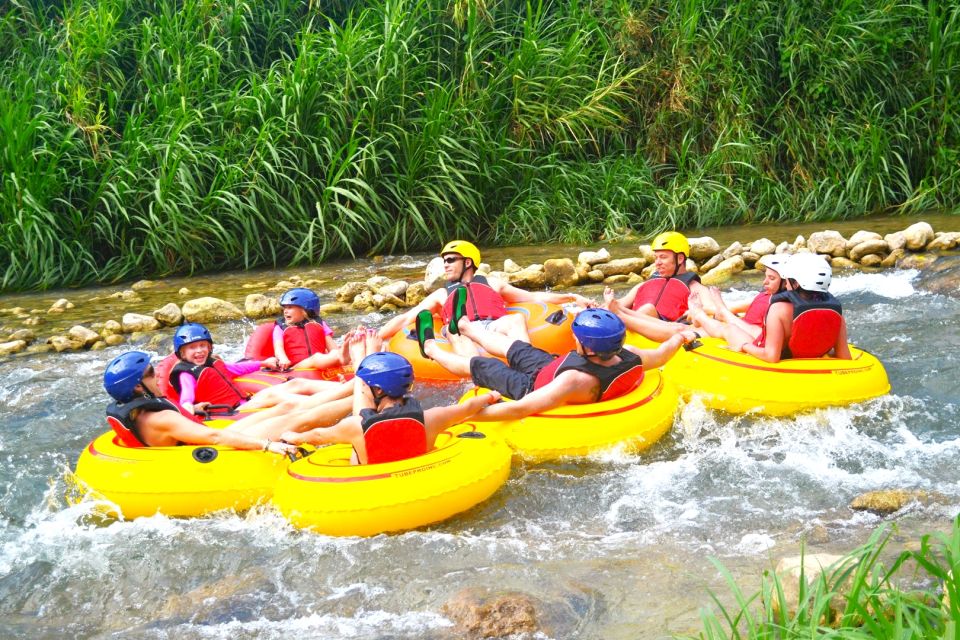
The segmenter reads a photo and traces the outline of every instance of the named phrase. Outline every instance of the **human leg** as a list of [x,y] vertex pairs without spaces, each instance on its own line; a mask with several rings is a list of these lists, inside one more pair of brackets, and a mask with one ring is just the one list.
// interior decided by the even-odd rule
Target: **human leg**
[[429,338],[424,343],[422,347],[426,357],[433,359],[444,368],[453,373],[460,376],[465,377],[470,375],[470,362],[473,358],[455,353],[448,352],[439,347],[434,338]]
[[510,313],[495,320],[487,326],[488,330],[500,333],[514,340],[518,340],[529,343],[530,338],[524,315],[519,313]]
[[464,317],[459,323],[460,333],[473,341],[490,354],[496,356],[505,357],[510,347],[517,340],[502,333],[482,328],[479,324],[471,322]]

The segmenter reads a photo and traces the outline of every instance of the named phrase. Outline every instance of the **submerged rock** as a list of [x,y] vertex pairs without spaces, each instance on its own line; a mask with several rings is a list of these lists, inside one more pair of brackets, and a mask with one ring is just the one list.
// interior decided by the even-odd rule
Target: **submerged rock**
[[939,259],[920,275],[918,286],[927,291],[957,298],[960,297],[960,256],[944,256]]
[[27,346],[27,342],[23,340],[14,340],[6,342],[0,343],[0,356],[10,355],[24,350]]
[[532,634],[539,630],[537,616],[538,601],[526,594],[517,592],[509,592],[487,598],[471,588],[458,593],[442,606],[443,613],[454,622],[459,632],[475,638],[494,638],[523,633]]

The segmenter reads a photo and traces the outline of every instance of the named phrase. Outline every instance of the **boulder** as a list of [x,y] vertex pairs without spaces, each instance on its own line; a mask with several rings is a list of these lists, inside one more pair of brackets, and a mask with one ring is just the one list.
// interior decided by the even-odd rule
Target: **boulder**
[[[940,257],[935,264],[921,274],[918,282],[918,286],[929,292],[960,298],[960,256],[956,255]],[[16,334],[10,338],[13,339]]]
[[860,230],[852,235],[847,241],[847,250],[848,252],[858,245],[868,240],[882,240],[882,236],[878,233],[870,231]]
[[865,240],[850,248],[848,256],[853,262],[860,262],[863,256],[871,254],[881,254],[885,255],[889,252],[889,247],[883,239],[878,236],[880,235],[875,233],[878,237]]
[[934,503],[941,503],[945,500],[940,494],[919,490],[912,490],[897,489],[893,490],[883,490],[867,492],[857,496],[849,505],[852,510],[861,511],[868,511],[880,515],[887,515],[897,512],[912,503],[917,503],[924,506]]
[[444,275],[444,266],[443,259],[438,255],[428,263],[425,269],[424,281],[428,293],[438,289],[444,286],[446,282]]
[[12,341],[23,341],[29,343],[36,339],[36,334],[30,329],[21,328],[21,329],[16,330],[8,336],[7,340]]
[[494,596],[482,596],[469,588],[456,594],[442,606],[442,613],[453,621],[459,635],[476,638],[499,638],[521,634],[533,634],[539,631],[537,611],[538,602],[528,595],[517,592],[502,593]]
[[83,343],[67,335],[56,335],[49,338],[48,337],[47,344],[51,345],[55,351],[59,352],[77,350],[83,348]]
[[906,239],[903,231],[896,232],[884,235],[883,239],[886,241],[891,251],[895,251],[899,249],[905,249],[906,243]]
[[186,287],[183,287],[178,290],[178,294],[182,297],[184,297],[192,294],[191,290]]
[[492,269],[489,263],[481,262],[476,271],[476,275],[481,275],[486,276],[490,274]]
[[725,249],[721,252],[722,259],[724,259],[739,255],[744,251],[743,245],[739,241],[735,241]]
[[107,345],[111,346],[115,346],[123,343],[126,340],[122,334],[111,334],[104,337],[104,341]]
[[577,259],[578,263],[584,264],[589,266],[593,266],[608,261],[610,258],[610,254],[606,248],[602,248],[598,251],[591,252],[587,251],[579,253]]
[[[724,259],[724,255],[722,253],[714,256],[702,265],[701,271],[705,273],[711,270],[721,263]],[[733,255],[739,255],[738,253]]]
[[369,278],[365,283],[367,287],[376,293],[378,293],[380,288],[390,283],[390,279],[385,276],[381,275],[376,275]]
[[806,244],[807,247],[811,252],[830,256],[839,257],[846,255],[846,239],[839,232],[832,230],[827,230],[820,232],[815,232],[811,234]]
[[128,313],[123,315],[121,322],[123,332],[128,333],[150,331],[160,328],[160,323],[154,317],[141,314],[132,313]]
[[645,266],[645,261],[641,258],[625,258],[611,260],[605,263],[596,265],[597,269],[604,273],[605,278],[616,275],[628,275],[631,273],[638,273],[642,271]]
[[788,242],[784,241],[777,245],[774,253],[779,254],[787,254],[791,253],[791,246]]
[[[804,591],[808,593],[821,579],[821,575],[825,576],[829,590],[835,593],[822,617],[818,622],[822,624],[830,624],[841,616],[847,606],[847,599],[844,594],[852,585],[852,570],[849,576],[846,572],[850,567],[845,563],[854,562],[838,555],[826,554],[808,554],[802,556],[786,557],[779,561],[775,570],[776,576],[782,588],[782,602],[777,591],[773,590],[770,597],[773,612],[778,616],[785,611],[787,619],[793,619],[796,613],[800,596],[800,579],[802,574],[806,584]],[[844,576],[848,577],[843,585],[836,583]]]
[[592,269],[587,273],[587,277],[589,281],[596,283],[602,282],[604,278],[603,272],[598,269]]
[[163,326],[179,326],[183,321],[183,315],[178,304],[171,302],[153,312],[153,317],[159,321]]
[[105,322],[99,334],[104,337],[115,334],[123,334],[123,327],[120,323],[112,319]]
[[579,283],[578,273],[573,261],[568,258],[562,258],[560,259],[549,259],[544,262],[544,271],[545,285],[548,287],[566,287]]
[[78,342],[84,347],[89,347],[100,340],[100,335],[94,331],[81,325],[72,326],[68,331],[67,336],[72,339]]
[[760,255],[748,250],[741,253],[740,257],[743,261],[746,268],[753,268],[756,263],[760,258]]
[[[394,311],[397,309],[406,305],[405,301],[391,294],[377,293],[373,295],[373,305],[377,308],[383,311]],[[388,306],[392,308],[387,309]]]
[[883,259],[881,255],[875,254],[868,254],[861,257],[860,260],[860,264],[865,267],[880,267],[882,263]]
[[632,273],[627,276],[626,284],[632,287],[637,284],[644,282],[644,278],[639,274],[635,273]]
[[358,294],[353,300],[350,306],[352,309],[360,311],[366,311],[374,308],[374,295],[372,291],[365,289]]
[[625,274],[619,274],[606,277],[602,282],[607,285],[617,284],[621,283],[625,283],[629,281],[630,276]]
[[759,256],[771,254],[776,251],[776,245],[770,240],[766,238],[761,238],[750,244],[749,251]]
[[89,350],[93,351],[97,351],[105,349],[107,347],[107,343],[103,340],[99,340],[89,347]]
[[910,226],[903,231],[905,242],[905,248],[912,251],[918,251],[925,248],[929,242],[934,239],[934,231],[930,224],[923,222],[919,222]]
[[335,297],[338,302],[349,303],[353,301],[361,292],[370,290],[364,283],[356,282],[348,282],[336,290]]
[[545,288],[545,272],[542,264],[533,264],[516,273],[508,274],[508,282],[516,287],[531,290],[541,290]]
[[509,259],[504,260],[503,266],[503,270],[506,274],[510,274],[517,273],[523,269],[514,260],[507,258]]
[[386,283],[378,288],[375,292],[387,295],[394,296],[401,299],[405,298],[409,283],[403,280],[398,280]]
[[743,271],[746,266],[742,257],[738,255],[725,259],[713,269],[701,277],[702,284],[709,286],[717,285],[727,281],[735,274]]
[[11,340],[6,342],[0,343],[0,356],[5,356],[14,354],[24,350],[27,346],[27,342],[23,340]]
[[201,297],[185,302],[182,309],[185,319],[190,322],[207,323],[243,319],[243,312],[233,304],[215,297]]
[[249,318],[256,319],[274,316],[279,316],[282,312],[282,308],[277,298],[258,293],[254,293],[246,296],[244,302],[244,315]]
[[139,291],[157,286],[159,283],[149,280],[144,279],[136,282],[131,285],[131,289],[134,291]]
[[845,257],[834,257],[829,259],[831,266],[834,270],[849,269],[855,269],[858,264]]
[[697,262],[705,261],[720,252],[720,247],[716,240],[708,236],[687,239],[690,245],[690,255],[686,256]]
[[960,242],[960,232],[946,232],[942,233],[937,233],[934,239],[928,243],[927,248],[928,251],[948,251],[955,248]]
[[648,265],[653,263],[655,259],[655,254],[652,248],[649,244],[639,245],[638,249],[639,257],[643,258],[646,264]]
[[916,254],[907,254],[902,259],[897,262],[897,267],[903,269],[914,269],[923,270],[930,267],[937,259],[938,255],[927,253],[920,253]]
[[881,261],[881,266],[885,268],[891,268],[896,266],[899,261],[906,255],[905,249],[902,247],[895,249]]
[[275,290],[284,291],[300,286],[295,282],[296,278],[293,278],[289,280],[282,280],[277,282],[271,289]]
[[328,303],[326,304],[322,304],[319,309],[321,315],[335,314],[342,313],[345,308],[343,304],[339,303]]
[[64,311],[65,310],[72,309],[76,306],[71,302],[64,298],[60,298],[53,303],[50,308],[48,312],[54,312],[54,310]]
[[656,271],[655,265],[651,264],[644,268],[640,275],[646,280],[652,277]]
[[415,306],[424,300],[429,294],[426,285],[421,282],[413,282],[407,289],[405,293],[405,301],[408,306]]
[[794,241],[791,245],[792,250],[788,253],[795,253],[802,249],[807,248],[807,243],[803,235],[798,235]]

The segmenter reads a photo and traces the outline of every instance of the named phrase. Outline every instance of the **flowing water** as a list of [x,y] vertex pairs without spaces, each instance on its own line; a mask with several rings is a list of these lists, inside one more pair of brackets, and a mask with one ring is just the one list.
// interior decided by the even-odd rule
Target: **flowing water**
[[[760,572],[782,555],[796,555],[804,539],[810,551],[844,552],[863,542],[883,520],[847,507],[853,497],[867,490],[901,487],[938,491],[944,501],[899,516],[900,541],[945,527],[960,505],[960,439],[957,435],[960,301],[918,290],[916,271],[836,276],[832,290],[843,300],[852,341],[883,359],[893,386],[889,396],[847,408],[833,408],[782,419],[731,416],[707,410],[696,401],[679,408],[672,432],[640,456],[613,451],[587,460],[528,466],[516,460],[509,482],[490,501],[444,524],[400,535],[337,539],[294,530],[268,508],[183,521],[159,516],[131,521],[91,522],[89,502],[68,507],[66,477],[86,443],[104,430],[101,378],[105,361],[129,346],[98,352],[29,355],[0,360],[0,637],[251,638],[459,638],[441,606],[460,590],[525,592],[541,602],[545,637],[614,639],[659,638],[698,630],[698,610],[710,604],[709,589],[731,600],[712,558],[719,559],[749,592],[758,582]],[[325,299],[343,279],[362,279],[375,272],[422,273],[423,256],[331,265],[305,275],[326,280]],[[168,282],[143,294],[171,298],[184,282],[194,290],[236,291],[235,299],[242,300],[241,282],[277,282],[279,271]],[[238,322],[215,327],[217,350],[229,360],[239,358],[250,324]],[[357,321],[379,323],[381,315],[330,317],[338,334]],[[724,289],[732,297],[748,297],[759,281],[743,279]],[[78,304],[77,314],[90,313],[88,299],[110,291],[67,292]],[[455,397],[460,388],[421,388],[418,393],[440,399]],[[169,340],[150,348],[147,336],[140,341],[156,353],[167,353]],[[1,305],[23,304],[28,295]],[[145,309],[160,306],[148,298]]]

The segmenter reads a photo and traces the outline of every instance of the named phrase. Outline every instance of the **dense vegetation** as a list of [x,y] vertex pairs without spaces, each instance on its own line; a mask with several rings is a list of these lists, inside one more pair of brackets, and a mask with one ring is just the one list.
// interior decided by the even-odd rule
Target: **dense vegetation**
[[886,210],[954,209],[960,201],[960,114],[956,96],[960,67],[960,5],[940,0],[583,0],[331,0],[8,0],[0,9],[0,289],[19,289],[222,268],[316,262],[330,256],[434,247],[456,235],[493,243],[549,240],[583,241],[635,231],[753,221],[828,220]]
[[722,565],[717,564],[731,588],[736,603],[728,608],[714,595],[717,610],[708,607],[701,612],[705,630],[697,637],[702,640],[802,640],[814,638],[845,640],[956,640],[960,621],[960,584],[955,577],[960,570],[960,519],[955,519],[949,532],[924,536],[917,550],[900,552],[888,566],[881,561],[893,533],[886,526],[878,529],[867,544],[846,556],[833,567],[812,579],[808,576],[798,582],[799,592],[787,589],[775,573],[765,574],[760,591],[747,595],[742,592]]

